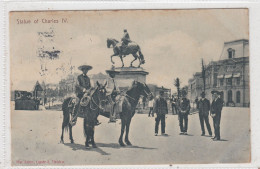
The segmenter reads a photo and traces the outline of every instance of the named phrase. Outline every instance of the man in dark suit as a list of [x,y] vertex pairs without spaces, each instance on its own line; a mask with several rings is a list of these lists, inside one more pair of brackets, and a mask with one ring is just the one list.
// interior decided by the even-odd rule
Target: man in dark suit
[[[77,83],[76,81],[75,91],[76,95],[78,98],[75,105],[73,114],[76,113],[78,114],[78,111],[80,111],[80,102],[84,96],[85,100],[87,99],[90,94],[91,85],[90,80],[90,79],[87,75],[88,71],[92,69],[92,66],[86,65],[83,65],[78,67],[78,69],[82,71],[82,74],[77,77]],[[73,124],[75,124],[77,120],[77,117],[74,117],[72,125]],[[98,125],[100,124],[98,120],[97,121],[98,114],[96,117],[96,125]],[[91,101],[90,100],[89,98],[87,102]],[[86,96],[87,94],[88,96]]]
[[160,121],[161,121],[161,131],[162,135],[168,135],[166,134],[165,133],[165,115],[168,114],[167,102],[166,101],[163,97],[164,93],[163,89],[162,91],[161,89],[159,96],[160,97],[157,97],[155,101],[153,110],[156,115],[155,120],[155,136],[159,135],[158,134],[158,129]]
[[215,134],[215,138],[214,136],[213,141],[217,141],[220,140],[220,128],[221,112],[223,107],[223,103],[224,103],[223,101],[220,97],[220,95],[221,93],[217,91],[213,91],[211,92],[212,94],[213,100],[211,106],[211,115],[213,119]]
[[209,116],[210,106],[210,102],[209,100],[205,98],[205,92],[202,92],[201,94],[201,98],[198,102],[199,117],[200,121],[201,128],[202,132],[201,136],[204,136],[205,135],[204,122],[205,121],[209,135],[212,136],[211,125],[210,127],[209,121],[208,114]]
[[178,108],[179,124],[181,132],[180,135],[187,135],[188,123],[188,116],[190,112],[190,103],[189,99],[186,98],[187,93],[184,91],[183,90],[181,98],[178,103]]

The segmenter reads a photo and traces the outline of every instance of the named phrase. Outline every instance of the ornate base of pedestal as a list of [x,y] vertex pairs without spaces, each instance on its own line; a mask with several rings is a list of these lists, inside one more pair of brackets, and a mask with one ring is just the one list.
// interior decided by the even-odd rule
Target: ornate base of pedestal
[[[116,75],[114,79],[117,87],[122,88],[126,88],[131,86],[133,81],[137,81],[146,83],[146,75],[150,74],[147,72],[142,68],[126,67],[122,67],[124,68],[114,68],[115,72],[116,71],[120,73]],[[112,79],[108,79],[108,86],[109,88],[113,87],[113,84]]]

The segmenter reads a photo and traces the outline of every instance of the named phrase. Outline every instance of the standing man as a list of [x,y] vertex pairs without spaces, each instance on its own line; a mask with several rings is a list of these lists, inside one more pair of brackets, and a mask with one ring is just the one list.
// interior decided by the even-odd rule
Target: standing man
[[211,125],[210,127],[209,121],[208,114],[209,116],[210,106],[210,102],[209,100],[205,98],[205,92],[202,92],[201,94],[201,98],[197,103],[198,106],[197,107],[199,111],[199,116],[202,133],[201,136],[205,136],[205,134],[204,121],[205,121],[208,132],[210,136],[212,136]]
[[221,93],[219,92],[214,90],[214,91],[210,92],[212,93],[213,102],[212,100],[211,109],[211,115],[213,119],[215,134],[215,138],[214,136],[213,141],[217,141],[220,140],[220,128],[221,112],[223,107],[223,103],[224,103],[222,99],[221,100],[220,95]]
[[148,103],[149,111],[148,117],[150,117],[151,113],[153,118],[154,116],[153,108],[154,104],[154,99],[151,99],[151,101],[150,99]]
[[181,99],[179,100],[178,109],[179,121],[180,131],[181,131],[180,135],[187,135],[188,123],[188,117],[190,110],[190,102],[186,97],[187,94],[184,90],[182,93]]
[[164,93],[163,89],[162,91],[160,91],[159,97],[156,98],[154,106],[154,111],[156,115],[155,120],[155,136],[159,135],[158,134],[158,129],[160,121],[161,121],[161,133],[162,135],[166,135],[165,132],[165,115],[168,114],[167,102],[166,101],[163,97]]
[[[76,95],[78,98],[75,105],[73,114],[76,113],[78,114],[78,111],[80,111],[80,101],[81,101],[83,97],[89,97],[90,93],[91,86],[90,79],[87,75],[88,71],[92,69],[92,66],[88,65],[83,65],[78,67],[78,69],[82,71],[82,74],[77,77],[77,80],[75,90]],[[96,120],[96,125],[98,125],[100,124],[98,120],[97,119],[98,114],[97,113]],[[76,123],[77,119],[77,117],[73,117],[75,118],[71,121],[74,123]],[[88,103],[90,100],[89,98]],[[86,96],[87,95],[89,96]]]

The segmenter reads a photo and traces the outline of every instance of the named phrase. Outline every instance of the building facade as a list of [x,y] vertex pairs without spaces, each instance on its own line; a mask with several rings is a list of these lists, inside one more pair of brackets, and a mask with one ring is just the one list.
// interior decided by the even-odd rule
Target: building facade
[[[206,82],[205,89],[207,98],[211,99],[211,90],[217,90],[223,93],[221,96],[225,103],[225,106],[248,107],[250,104],[249,73],[249,42],[245,39],[238,40],[229,42],[225,42],[223,52],[221,56],[221,60],[217,61],[213,61],[205,66]],[[194,74],[192,79],[189,80],[188,96],[191,102],[195,102],[196,97],[200,97],[200,94],[203,90],[203,81],[200,72]]]

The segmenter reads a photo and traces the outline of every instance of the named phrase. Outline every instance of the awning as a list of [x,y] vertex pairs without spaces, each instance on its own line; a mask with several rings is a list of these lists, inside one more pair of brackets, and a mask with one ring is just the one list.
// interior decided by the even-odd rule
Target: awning
[[225,78],[231,78],[232,76],[232,74],[227,74],[226,73]]
[[219,75],[216,77],[220,79],[224,78],[224,74],[223,75]]
[[237,73],[232,76],[234,77],[240,77],[240,73]]

